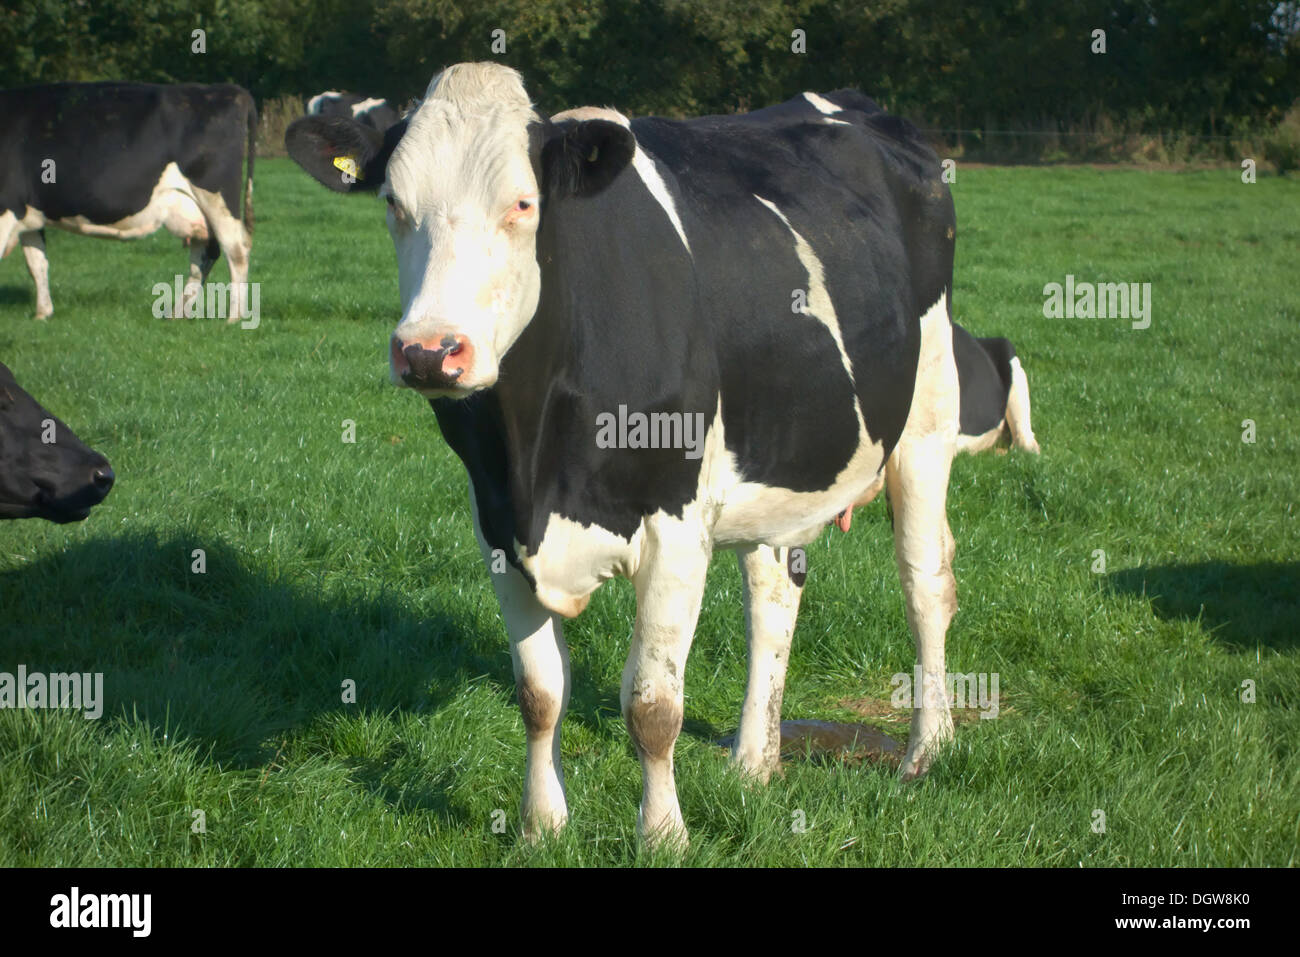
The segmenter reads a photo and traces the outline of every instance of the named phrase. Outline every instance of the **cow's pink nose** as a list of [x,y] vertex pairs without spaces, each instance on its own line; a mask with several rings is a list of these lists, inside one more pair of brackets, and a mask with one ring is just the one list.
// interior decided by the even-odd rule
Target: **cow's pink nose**
[[467,336],[456,334],[446,334],[437,338],[421,338],[405,340],[394,334],[390,342],[390,360],[394,371],[406,385],[419,389],[446,389],[455,387],[471,370],[475,349]]

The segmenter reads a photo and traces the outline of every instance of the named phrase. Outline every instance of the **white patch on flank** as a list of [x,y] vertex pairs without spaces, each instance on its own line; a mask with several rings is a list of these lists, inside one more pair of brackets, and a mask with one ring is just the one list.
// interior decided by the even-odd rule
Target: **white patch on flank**
[[351,108],[352,114],[354,118],[359,118],[362,114],[375,107],[383,105],[385,100],[381,98],[370,98],[361,101],[355,104]]
[[[632,164],[648,190],[665,212],[689,254],[691,248],[670,191],[652,156],[643,150],[638,143]],[[552,121],[557,123],[567,119],[582,121],[598,119],[616,123],[630,130],[631,126],[628,118],[618,111],[610,108],[580,107],[558,113],[552,117]]]
[[[180,172],[176,162],[167,164],[153,190],[149,201],[144,209],[111,224],[95,224],[80,215],[49,221],[49,225],[82,235],[127,240],[144,237],[166,226],[182,239],[188,239],[197,234],[196,222],[201,223],[203,218],[197,203],[195,186]],[[206,239],[206,225],[201,229]]]
[[671,195],[653,159],[638,146],[633,157],[633,166],[652,195],[665,211],[689,254],[691,249]]
[[343,96],[339,91],[328,91],[312,97],[309,101],[307,107],[307,113],[310,115],[318,115],[322,108],[324,99]]
[[837,113],[842,112],[841,108],[818,94],[810,92],[803,92],[803,97],[820,112],[827,115],[833,115]]
[[785,215],[770,201],[753,193],[755,198],[778,217],[794,238],[798,258],[809,274],[808,307],[805,312],[822,322],[831,334],[839,351],[843,367],[856,387],[851,361],[845,348],[837,318],[824,281],[824,270],[818,257],[804,238],[794,229]]

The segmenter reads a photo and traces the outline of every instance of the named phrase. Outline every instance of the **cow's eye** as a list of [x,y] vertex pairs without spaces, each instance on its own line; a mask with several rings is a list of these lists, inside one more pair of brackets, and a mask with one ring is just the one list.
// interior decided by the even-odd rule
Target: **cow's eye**
[[387,202],[389,210],[391,211],[398,222],[405,222],[405,215],[391,194],[387,194],[385,198]]
[[533,202],[525,198],[520,198],[515,206],[515,211],[520,212],[526,212],[532,208]]

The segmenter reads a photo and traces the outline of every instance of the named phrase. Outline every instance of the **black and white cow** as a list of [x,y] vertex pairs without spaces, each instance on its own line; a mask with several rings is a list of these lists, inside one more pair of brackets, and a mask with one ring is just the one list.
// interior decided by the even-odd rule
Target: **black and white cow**
[[384,98],[367,97],[347,92],[327,91],[312,97],[308,102],[307,115],[327,117],[350,117],[382,133],[399,121],[401,115]]
[[1037,454],[1040,450],[1032,429],[1027,378],[1012,344],[1004,338],[976,338],[959,325],[953,323],[953,348],[961,391],[958,451],[972,454],[993,447],[1013,446]]
[[290,155],[319,181],[337,191],[379,190],[396,250],[403,315],[389,344],[392,378],[430,398],[444,436],[467,468],[476,533],[488,566],[509,564],[492,579],[508,630],[527,741],[522,811],[527,836],[562,826],[567,815],[560,760],[560,727],[571,689],[561,618],[578,615],[601,582],[620,574],[636,584],[637,614],[621,689],[622,709],[644,772],[638,832],[650,839],[685,839],[673,774],[673,748],[683,720],[684,669],[714,548],[737,550],[744,583],[750,673],[732,760],[744,772],[764,780],[779,764],[781,698],[803,578],[791,549],[810,543],[836,514],[889,488],[895,511],[895,551],[923,676],[901,774],[919,776],[953,731],[945,684],[944,635],[957,606],[945,496],[957,438],[960,397],[949,316],[955,231],[953,204],[937,158],[912,128],[855,91],[815,95],[755,114],[675,121],[586,108],[547,119],[534,110],[517,72],[496,64],[460,64],[436,75],[418,109],[384,136],[348,118],[304,118],[292,124],[285,138]]
[[107,459],[87,446],[61,421],[54,417],[18,385],[9,369],[0,363],[0,519],[37,517],[60,523],[79,521],[87,517],[91,508],[101,502],[112,488],[115,477]]
[[190,266],[181,309],[195,300],[221,252],[226,255],[230,270],[230,321],[244,316],[252,226],[252,185],[256,112],[251,94],[236,85],[163,85],[105,82],[81,84],[65,83],[0,91],[0,256],[7,255],[20,242],[36,287],[36,317],[52,315],[44,232],[47,225],[90,236],[133,240],[165,227],[190,245]]

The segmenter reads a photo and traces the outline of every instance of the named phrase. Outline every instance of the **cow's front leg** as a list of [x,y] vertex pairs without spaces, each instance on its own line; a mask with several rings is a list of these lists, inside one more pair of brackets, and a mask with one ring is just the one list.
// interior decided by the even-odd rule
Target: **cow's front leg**
[[45,248],[44,229],[21,234],[20,242],[23,248],[25,261],[34,282],[36,290],[36,302],[35,319],[45,319],[52,315],[53,309],[49,286],[48,271],[48,261]]
[[557,833],[568,820],[561,757],[561,729],[570,694],[570,663],[559,617],[543,608],[521,573],[490,547],[482,535],[474,493],[471,485],[471,501],[476,535],[487,566],[509,636],[517,694],[526,734],[525,774],[521,804],[521,820],[525,838],[534,842],[547,833]]
[[641,564],[633,578],[637,594],[637,612],[631,646],[621,682],[621,708],[643,770],[643,795],[638,818],[638,836],[650,846],[668,843],[685,845],[687,837],[675,787],[673,753],[684,715],[684,672],[703,593],[711,547],[688,524],[669,519],[661,523],[649,522]]
[[759,545],[736,550],[744,586],[745,622],[748,647],[748,677],[740,724],[732,751],[731,762],[744,773],[765,783],[779,767],[781,706],[790,647],[798,613],[803,575],[789,567],[790,549]]

